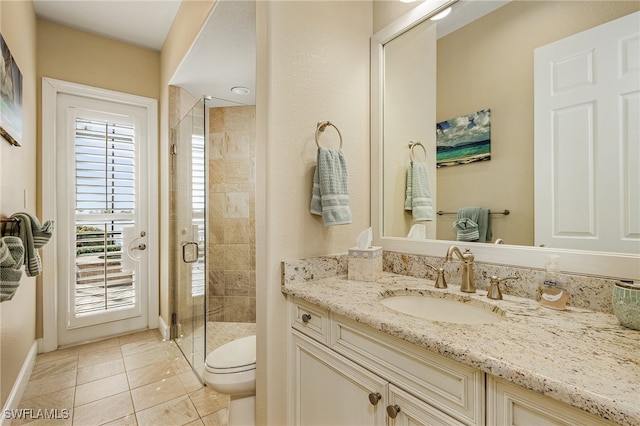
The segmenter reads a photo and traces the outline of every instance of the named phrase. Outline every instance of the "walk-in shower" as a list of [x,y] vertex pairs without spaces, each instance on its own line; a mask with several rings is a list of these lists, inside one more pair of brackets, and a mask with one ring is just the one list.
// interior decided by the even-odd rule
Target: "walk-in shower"
[[[173,305],[171,323],[172,336],[197,374],[201,374],[207,354],[217,347],[236,338],[255,333],[255,105],[247,106],[220,100],[221,99],[199,99],[184,115],[179,113],[179,107],[174,108],[179,119],[178,124],[172,129],[170,206],[171,212],[171,243],[170,288]],[[173,104],[178,106],[192,97],[182,89],[172,88]]]

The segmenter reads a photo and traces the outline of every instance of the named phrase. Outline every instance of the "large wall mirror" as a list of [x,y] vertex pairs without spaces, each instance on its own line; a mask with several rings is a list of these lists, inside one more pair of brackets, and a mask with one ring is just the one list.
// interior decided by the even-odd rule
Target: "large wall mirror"
[[[375,34],[372,40],[372,217],[378,243],[388,249],[442,256],[450,243],[473,249],[477,259],[542,268],[547,253],[561,253],[564,270],[601,275],[640,278],[640,245],[638,224],[630,223],[631,235],[636,241],[620,250],[592,245],[588,251],[556,246],[550,241],[537,241],[535,203],[540,205],[539,196],[558,190],[535,185],[534,170],[535,135],[534,108],[534,50],[639,11],[640,3],[628,1],[527,1],[427,0]],[[437,167],[436,129],[439,122],[463,122],[471,129],[478,116],[490,121],[490,159],[482,161],[461,161],[459,165]],[[406,209],[407,172],[412,159],[426,164],[430,201],[433,211],[431,220],[417,221],[412,211]],[[459,209],[472,206],[490,209],[492,236],[484,243],[460,241],[453,225]],[[638,123],[636,119],[627,136],[626,166],[629,170],[640,169]],[[569,162],[564,169],[571,169],[586,156],[566,156]],[[637,58],[640,42],[637,37],[629,43],[631,55]],[[638,94],[636,88],[628,111],[638,111]],[[601,189],[584,197],[598,201],[603,198]],[[451,11],[444,19],[430,19],[451,6]],[[616,170],[603,170],[597,174],[620,173]],[[410,143],[420,141],[422,146],[411,149]],[[628,176],[637,181],[639,175],[631,171]],[[632,206],[629,211],[639,213],[640,206]],[[634,204],[640,200],[637,195],[629,198]],[[476,115],[489,109],[489,117]],[[631,188],[638,188],[638,182],[631,182]],[[491,244],[497,240],[505,244]]]

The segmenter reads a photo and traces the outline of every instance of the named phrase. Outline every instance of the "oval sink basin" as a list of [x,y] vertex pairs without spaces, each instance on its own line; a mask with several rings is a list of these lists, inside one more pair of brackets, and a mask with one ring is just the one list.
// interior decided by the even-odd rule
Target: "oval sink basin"
[[504,312],[493,305],[487,304],[487,308],[485,308],[461,301],[445,298],[439,298],[420,295],[398,295],[385,298],[380,301],[383,305],[401,313],[429,320],[451,323],[462,324],[486,324],[500,322],[504,317]]

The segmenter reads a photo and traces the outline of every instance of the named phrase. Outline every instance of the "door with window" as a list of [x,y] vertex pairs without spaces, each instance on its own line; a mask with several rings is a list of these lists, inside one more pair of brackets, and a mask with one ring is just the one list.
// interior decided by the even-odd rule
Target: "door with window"
[[147,148],[147,111],[140,107],[68,94],[60,94],[57,99],[56,136],[57,238],[58,270],[58,344],[63,345],[96,339],[146,328],[148,324],[149,259],[147,255],[148,233],[149,178],[146,168]]

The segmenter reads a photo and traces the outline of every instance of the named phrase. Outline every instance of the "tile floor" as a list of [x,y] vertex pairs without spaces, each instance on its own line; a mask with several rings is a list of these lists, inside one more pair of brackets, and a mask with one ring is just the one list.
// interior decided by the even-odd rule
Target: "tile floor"
[[[163,341],[157,329],[59,350],[37,356],[34,368],[18,409],[33,414],[30,419],[12,420],[11,425],[29,424],[34,426],[43,424],[85,426],[110,425],[151,425],[155,426],[202,425],[226,425],[227,418],[228,396],[218,394],[200,383],[175,343],[171,341]],[[58,419],[46,420],[37,416],[38,410],[53,410]]]

